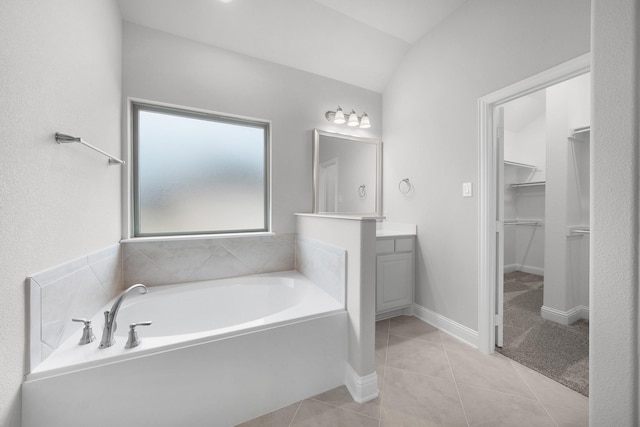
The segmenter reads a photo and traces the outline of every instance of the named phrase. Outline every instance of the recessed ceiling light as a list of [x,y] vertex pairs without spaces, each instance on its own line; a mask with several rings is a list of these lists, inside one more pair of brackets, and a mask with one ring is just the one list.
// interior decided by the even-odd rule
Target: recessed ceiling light
[[230,3],[234,0],[218,0],[222,3]]

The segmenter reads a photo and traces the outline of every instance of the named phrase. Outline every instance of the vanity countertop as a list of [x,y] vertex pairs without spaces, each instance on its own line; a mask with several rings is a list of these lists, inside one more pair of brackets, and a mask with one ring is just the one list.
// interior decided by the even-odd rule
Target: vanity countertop
[[378,229],[377,231],[376,229],[376,237],[399,237],[414,236],[417,234],[414,232],[410,232],[395,230],[382,230]]

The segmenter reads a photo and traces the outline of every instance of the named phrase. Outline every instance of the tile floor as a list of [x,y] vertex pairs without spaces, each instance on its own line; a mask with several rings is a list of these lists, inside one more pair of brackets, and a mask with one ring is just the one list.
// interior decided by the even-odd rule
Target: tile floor
[[577,393],[497,353],[487,356],[414,317],[401,316],[393,319],[381,321],[376,324],[376,362],[380,396],[373,401],[363,404],[354,403],[344,386],[294,404],[240,425],[244,427],[292,427],[296,426],[345,427],[494,426],[548,426],[553,427],[588,426],[588,398]]

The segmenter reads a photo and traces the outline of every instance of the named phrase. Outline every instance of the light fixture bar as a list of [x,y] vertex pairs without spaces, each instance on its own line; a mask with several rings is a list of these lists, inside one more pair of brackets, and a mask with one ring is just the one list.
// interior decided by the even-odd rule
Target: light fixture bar
[[358,116],[356,112],[352,109],[350,113],[346,117],[341,107],[339,105],[336,111],[327,111],[325,114],[325,118],[330,122],[337,124],[346,124],[351,127],[359,127],[365,129],[371,127],[370,120],[366,112],[361,115],[363,116]]

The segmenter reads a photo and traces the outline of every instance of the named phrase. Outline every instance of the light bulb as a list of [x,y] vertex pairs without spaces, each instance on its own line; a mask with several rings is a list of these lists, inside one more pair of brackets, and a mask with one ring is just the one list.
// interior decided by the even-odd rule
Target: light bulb
[[349,115],[347,125],[351,127],[354,127],[359,125],[359,121],[356,113],[353,109]]
[[344,124],[346,121],[344,114],[340,106],[336,111],[334,118],[333,123],[338,124]]
[[360,128],[369,128],[371,127],[368,115],[366,114],[368,113],[363,113],[363,114],[360,121]]

